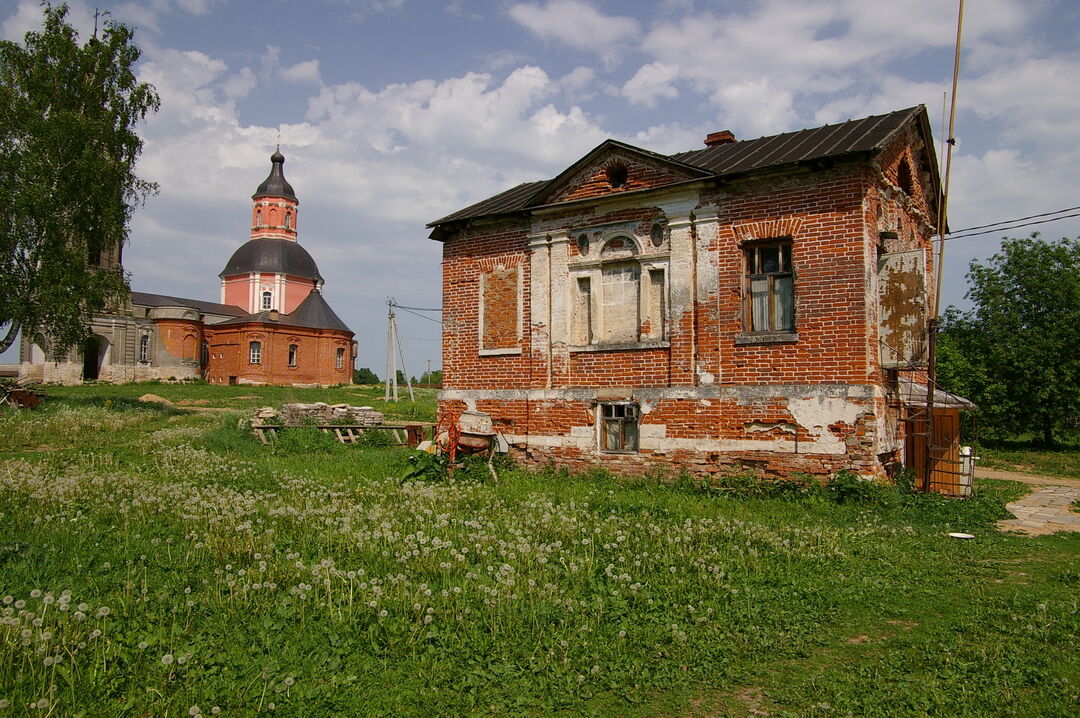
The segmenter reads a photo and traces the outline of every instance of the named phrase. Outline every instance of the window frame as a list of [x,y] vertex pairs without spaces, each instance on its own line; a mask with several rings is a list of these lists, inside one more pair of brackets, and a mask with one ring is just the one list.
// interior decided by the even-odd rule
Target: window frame
[[339,370],[344,369],[345,364],[344,360],[345,356],[345,347],[337,347],[335,354],[335,361],[336,365],[335,368]]
[[150,363],[150,335],[146,334],[140,335],[139,350],[139,362],[144,363]]
[[[597,443],[598,451],[607,454],[635,454],[640,453],[640,426],[641,416],[640,405],[633,401],[606,401],[597,403]],[[611,423],[619,426],[617,441],[618,446],[614,447],[607,446],[609,435],[607,428]],[[611,416],[607,415],[610,409]]]
[[288,359],[287,366],[295,368],[298,364],[298,352],[299,346],[295,343],[288,344]]
[[260,311],[269,311],[273,309],[273,291],[265,288],[261,293],[261,302]]
[[[791,237],[778,237],[746,244],[742,247],[743,326],[744,337],[755,339],[784,338],[793,337],[796,333],[797,322],[796,309],[796,283],[797,273],[794,267],[794,243]],[[768,304],[766,311],[768,326],[764,328],[755,328],[754,323],[753,302],[754,298],[753,283],[763,279],[768,282],[766,292]],[[781,290],[776,287],[776,279],[790,279],[790,317],[789,326],[781,327],[774,325],[777,311],[777,298]],[[778,269],[773,271],[757,271],[761,266],[761,251],[774,248],[778,250]]]
[[[571,334],[569,351],[580,352],[611,351],[668,346],[670,327],[670,254],[663,248],[659,251],[650,251],[651,237],[639,238],[632,232],[620,229],[609,233],[596,243],[599,249],[592,258],[573,261],[569,268],[569,285],[574,297],[567,304],[568,324]],[[613,340],[604,338],[610,334],[608,314],[605,310],[606,280],[608,273],[621,267],[634,267],[637,274],[636,306],[637,326],[633,337],[625,340]],[[604,255],[611,242],[620,240],[631,246],[627,254]],[[642,327],[649,320],[649,333],[643,333]],[[653,284],[655,277],[659,278],[658,286]],[[582,288],[588,287],[587,297]]]
[[255,340],[249,342],[249,364],[257,365],[261,365],[262,348],[261,341]]

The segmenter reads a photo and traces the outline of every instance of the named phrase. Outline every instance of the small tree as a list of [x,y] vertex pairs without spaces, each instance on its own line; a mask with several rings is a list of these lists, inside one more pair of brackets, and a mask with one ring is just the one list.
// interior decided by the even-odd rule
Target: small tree
[[965,314],[951,309],[943,317],[939,356],[939,379],[946,388],[968,396],[979,405],[982,425],[999,437],[1033,432],[1048,446],[1080,411],[1080,241],[1065,239],[1055,242],[1043,242],[1034,233],[1029,239],[1003,239],[1001,251],[984,262],[972,261],[968,275],[970,297],[975,307]]
[[0,42],[0,195],[5,202],[0,224],[0,327],[8,327],[0,342],[0,352],[11,346],[20,327],[27,335],[44,337],[56,354],[87,338],[92,315],[127,298],[128,282],[120,271],[95,268],[97,258],[110,256],[126,242],[131,212],[157,187],[133,174],[143,144],[132,128],[160,105],[154,87],[136,81],[133,67],[140,54],[131,29],[106,18],[103,31],[80,45],[78,33],[66,20],[68,7],[45,5],[43,30],[25,34],[24,43]]

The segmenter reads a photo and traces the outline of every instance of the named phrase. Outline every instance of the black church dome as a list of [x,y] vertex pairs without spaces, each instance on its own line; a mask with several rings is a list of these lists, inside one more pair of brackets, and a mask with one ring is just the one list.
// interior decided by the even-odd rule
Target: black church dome
[[272,169],[267,178],[261,183],[252,197],[275,196],[288,198],[299,202],[292,187],[285,178],[283,172],[283,165],[286,159],[278,150],[271,155]]
[[219,276],[223,277],[253,272],[268,273],[281,273],[320,281],[324,281],[315,262],[309,253],[295,241],[275,238],[251,239],[236,250]]

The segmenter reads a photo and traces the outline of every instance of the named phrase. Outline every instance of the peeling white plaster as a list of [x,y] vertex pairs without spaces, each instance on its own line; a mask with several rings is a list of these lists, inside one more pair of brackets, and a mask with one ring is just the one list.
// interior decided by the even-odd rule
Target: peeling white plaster
[[841,398],[821,396],[818,397],[788,400],[788,409],[797,423],[817,438],[813,443],[830,449],[821,453],[845,454],[846,448],[845,441],[828,430],[828,426],[837,423],[854,424],[861,413],[866,412],[867,406],[853,403]]

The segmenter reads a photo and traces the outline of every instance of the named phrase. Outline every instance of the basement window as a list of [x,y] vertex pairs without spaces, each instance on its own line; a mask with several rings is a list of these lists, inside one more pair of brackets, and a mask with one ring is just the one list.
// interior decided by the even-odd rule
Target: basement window
[[638,430],[639,408],[637,404],[625,402],[599,403],[599,432],[600,450],[605,452],[622,453],[630,453],[637,452],[639,447],[639,434]]

